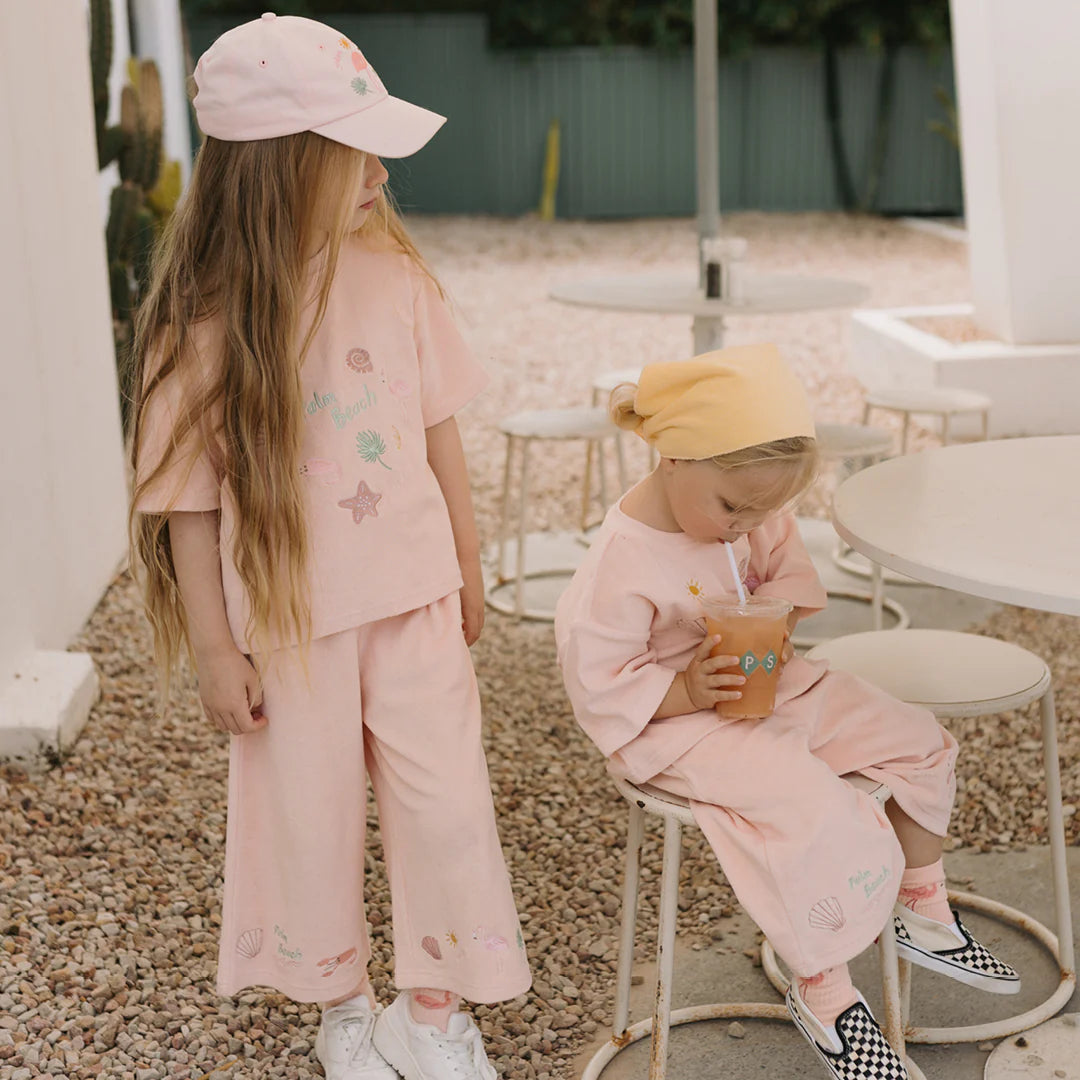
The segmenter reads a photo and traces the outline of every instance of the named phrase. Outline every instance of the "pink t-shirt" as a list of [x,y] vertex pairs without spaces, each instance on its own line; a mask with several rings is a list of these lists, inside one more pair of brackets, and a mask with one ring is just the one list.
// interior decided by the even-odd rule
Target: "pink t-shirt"
[[[555,623],[558,657],[570,701],[580,725],[604,754],[618,759],[619,771],[638,783],[660,772],[716,727],[719,721],[713,709],[654,721],[653,716],[669,689],[676,673],[685,669],[705,634],[702,599],[737,596],[724,544],[697,540],[681,532],[662,532],[626,515],[618,504],[609,511],[584,560],[558,604]],[[744,586],[755,595],[781,596],[801,608],[816,610],[825,606],[826,595],[790,514],[771,519],[732,545]],[[826,666],[795,657],[782,670],[777,687],[777,706],[802,693],[820,678]]]
[[[449,418],[485,387],[487,376],[466,345],[435,285],[404,254],[376,249],[357,237],[344,243],[325,315],[301,370],[304,429],[299,465],[308,493],[312,635],[317,637],[421,607],[461,587],[462,583],[447,506],[427,459],[425,430]],[[145,512],[221,509],[222,577],[230,626],[237,645],[246,649],[247,599],[230,555],[236,527],[236,511],[208,454],[188,454],[140,499],[136,509]],[[138,471],[144,477],[160,461],[186,390],[171,376],[148,404]],[[195,345],[204,371],[217,361],[213,325],[196,327]],[[301,336],[311,323],[302,319]]]

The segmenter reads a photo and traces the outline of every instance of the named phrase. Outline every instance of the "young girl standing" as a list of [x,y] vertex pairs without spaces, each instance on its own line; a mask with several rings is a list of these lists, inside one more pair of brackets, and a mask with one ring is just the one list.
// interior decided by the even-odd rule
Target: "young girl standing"
[[[482,628],[483,596],[468,477],[454,415],[486,382],[453,323],[436,284],[388,202],[380,156],[408,156],[429,141],[444,119],[391,96],[350,39],[312,20],[266,15],[221,36],[198,62],[195,107],[205,138],[188,190],[159,251],[136,333],[133,532],[160,664],[168,672],[185,642],[195,660],[204,712],[231,740],[226,866],[218,987],[227,996],[250,984],[272,985],[296,1000],[325,1003],[315,1047],[330,1080],[495,1078],[474,1023],[456,1009],[461,997],[486,1004],[512,998],[529,987],[529,971],[499,841],[481,741],[478,691],[468,649]],[[393,903],[396,1000],[377,1016],[366,969],[370,953],[363,903],[366,778],[377,799]]]
[[[740,901],[794,973],[786,1005],[832,1076],[846,1080],[902,1078],[907,1074],[849,979],[847,963],[875,939],[892,916],[901,956],[991,993],[1016,993],[1018,976],[972,939],[948,904],[941,853],[955,791],[956,742],[927,711],[896,701],[864,681],[792,655],[786,642],[773,715],[757,720],[722,719],[714,709],[719,701],[738,699],[744,676],[719,673],[740,663],[736,655],[709,656],[720,636],[705,637],[703,600],[738,597],[727,545],[746,593],[784,598],[795,606],[788,625],[824,606],[826,596],[786,506],[811,482],[817,464],[813,421],[802,387],[772,346],[730,348],[686,362],[647,366],[637,387],[625,384],[612,395],[612,414],[620,426],[636,431],[661,456],[658,468],[613,507],[558,608],[555,626],[559,659],[575,714],[616,775],[685,796]],[[891,797],[885,806],[840,778],[856,771],[885,786]]]

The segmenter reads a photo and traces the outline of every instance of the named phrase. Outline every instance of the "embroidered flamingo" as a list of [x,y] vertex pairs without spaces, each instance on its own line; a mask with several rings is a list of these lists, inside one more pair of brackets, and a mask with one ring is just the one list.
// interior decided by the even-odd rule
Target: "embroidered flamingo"
[[403,419],[407,419],[408,414],[407,401],[412,395],[412,387],[404,380],[399,378],[389,379],[384,370],[380,376],[380,380],[395,399],[400,407]]
[[480,943],[486,949],[490,951],[501,951],[508,949],[508,943],[505,938],[494,934],[490,934],[484,927],[479,926],[472,932],[472,939]]
[[935,884],[929,884],[920,886],[909,886],[901,887],[899,891],[900,898],[904,906],[914,911],[916,905],[919,901],[931,899],[937,893],[939,886]]

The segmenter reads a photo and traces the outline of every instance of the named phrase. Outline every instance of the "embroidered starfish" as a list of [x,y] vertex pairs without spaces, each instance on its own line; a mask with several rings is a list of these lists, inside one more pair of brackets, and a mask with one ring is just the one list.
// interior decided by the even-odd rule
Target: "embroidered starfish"
[[358,485],[357,493],[354,497],[339,501],[338,505],[343,508],[351,510],[354,522],[359,525],[366,515],[378,518],[376,507],[382,495],[371,490],[365,481],[361,480]]

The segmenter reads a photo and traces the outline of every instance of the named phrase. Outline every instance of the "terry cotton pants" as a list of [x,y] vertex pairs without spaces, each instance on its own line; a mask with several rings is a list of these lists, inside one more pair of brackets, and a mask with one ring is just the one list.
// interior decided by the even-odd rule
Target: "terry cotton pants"
[[875,939],[890,918],[905,859],[890,822],[876,801],[839,778],[855,771],[888,785],[901,809],[921,826],[940,837],[946,833],[955,791],[956,742],[929,711],[900,702],[868,683],[841,671],[830,671],[804,693],[788,701],[766,719],[724,721],[649,783],[689,799],[692,811],[740,902],[793,972],[805,978],[856,956]]
[[515,997],[530,987],[530,973],[497,830],[481,736],[480,703],[474,671],[462,632],[459,595],[455,592],[429,606],[312,641],[307,652],[307,674],[295,650],[281,650],[264,667],[264,730],[232,738],[222,934],[217,989],[226,996],[252,984],[273,986],[297,1001],[325,1001],[346,995],[361,983],[370,955],[364,907],[366,777],[370,776],[377,803],[392,898],[395,980],[397,988],[428,987],[448,990],[474,1002],[491,1003]]

